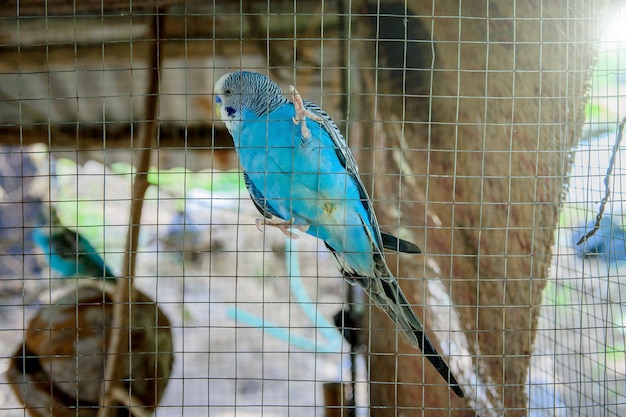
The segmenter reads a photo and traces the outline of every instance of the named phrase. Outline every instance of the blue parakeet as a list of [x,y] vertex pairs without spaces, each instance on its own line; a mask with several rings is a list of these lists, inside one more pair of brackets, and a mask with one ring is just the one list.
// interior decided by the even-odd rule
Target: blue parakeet
[[63,277],[102,278],[115,281],[116,277],[100,256],[95,248],[81,234],[62,225],[57,216],[55,210],[50,208],[50,222],[35,229],[32,234],[33,241],[39,246],[45,256],[51,268],[57,272]]
[[290,230],[297,229],[323,240],[336,259],[343,275],[350,283],[362,286],[370,297],[396,324],[409,343],[423,352],[459,397],[465,396],[457,381],[425,333],[421,322],[386,264],[383,248],[419,254],[418,246],[380,231],[371,201],[359,176],[357,165],[339,129],[326,112],[313,103],[302,99],[295,88],[291,86],[292,102],[286,98],[277,84],[262,74],[242,71],[226,74],[217,81],[214,90],[217,115],[225,124],[233,139],[244,174],[244,179],[252,199],[264,218],[256,223],[277,227],[286,235],[293,238],[298,236]]

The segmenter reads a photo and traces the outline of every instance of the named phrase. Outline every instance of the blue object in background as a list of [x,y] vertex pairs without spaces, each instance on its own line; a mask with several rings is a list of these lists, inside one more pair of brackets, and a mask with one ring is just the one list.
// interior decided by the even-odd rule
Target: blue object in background
[[626,233],[621,222],[621,215],[618,219],[605,212],[600,221],[600,227],[593,236],[589,237],[586,241],[579,245],[575,245],[584,235],[594,228],[595,224],[595,218],[582,227],[578,228],[573,234],[573,243],[578,254],[583,257],[601,256],[606,258],[606,260],[626,260]]
[[83,278],[101,278],[114,280],[116,277],[100,256],[95,248],[79,233],[61,225],[53,207],[43,206],[50,210],[45,213],[50,215],[49,224],[43,224],[35,229],[32,234],[33,240],[42,251],[50,267],[65,278],[79,277]]
[[301,272],[297,249],[297,241],[286,238],[285,247],[287,255],[285,259],[291,291],[297,303],[311,323],[319,330],[324,341],[317,338],[313,340],[294,334],[288,329],[239,308],[231,307],[226,311],[228,316],[249,326],[259,328],[268,334],[293,346],[313,352],[324,353],[338,353],[342,351],[342,338],[334,326],[330,324],[317,308],[307,292],[301,277]]

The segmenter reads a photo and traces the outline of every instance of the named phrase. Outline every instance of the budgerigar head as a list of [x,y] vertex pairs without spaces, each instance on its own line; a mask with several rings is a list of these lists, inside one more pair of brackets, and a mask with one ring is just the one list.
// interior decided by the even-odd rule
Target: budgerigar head
[[228,129],[232,132],[232,122],[242,119],[242,112],[248,110],[253,111],[256,117],[262,117],[287,101],[278,85],[267,77],[261,74],[247,71],[240,71],[226,74],[221,77],[216,83],[214,89],[215,107],[218,118],[225,122]]

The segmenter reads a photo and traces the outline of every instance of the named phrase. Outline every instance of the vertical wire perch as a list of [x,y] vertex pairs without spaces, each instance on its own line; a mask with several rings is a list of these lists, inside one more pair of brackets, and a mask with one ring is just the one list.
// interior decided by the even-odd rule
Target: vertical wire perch
[[[341,48],[342,52],[339,57],[341,72],[341,84],[342,92],[340,105],[345,121],[345,126],[344,131],[347,137],[349,122],[349,110],[350,100],[348,96],[350,92],[350,55],[351,51],[350,46],[351,24],[351,1],[338,0],[337,4],[338,8],[338,13],[341,17],[339,21],[339,30],[341,42]],[[350,343],[350,383],[349,381],[350,392],[347,397],[342,388],[341,395],[342,400],[346,402],[345,406],[345,410],[347,417],[355,417],[357,400],[356,395],[357,369],[358,365],[357,358],[360,346],[354,344],[359,340],[356,336]],[[345,284],[346,280],[342,282],[347,291],[346,296],[346,302],[350,313],[359,308],[356,304],[359,299],[355,293],[357,290],[354,286]],[[353,324],[358,328],[362,328],[362,322]],[[356,314],[351,314],[352,317],[362,317],[362,315]],[[358,334],[355,328],[354,333]]]
[[620,145],[623,137],[623,131],[626,124],[626,117],[624,117],[619,125],[618,131],[607,170],[604,178],[605,192],[604,196],[601,201],[594,227],[582,237],[580,239],[577,243],[577,245],[581,245],[594,235],[600,227],[600,223],[602,218],[608,201],[611,195],[610,180],[612,175]]
[[161,63],[161,45],[164,20],[164,16],[161,9],[157,9],[152,23],[151,32],[153,42],[151,50],[149,84],[146,99],[146,107],[145,120],[141,127],[139,138],[139,160],[137,164],[133,182],[128,234],[126,240],[124,262],[122,271],[126,273],[119,278],[117,286],[113,295],[113,316],[110,331],[110,338],[105,358],[105,369],[98,417],[109,417],[115,410],[110,407],[116,402],[126,406],[131,414],[139,416],[148,415],[141,407],[141,402],[133,396],[123,384],[122,366],[119,364],[120,356],[130,354],[129,338],[131,310],[132,306],[133,280],[135,273],[136,258],[141,218],[145,193],[149,185],[147,178],[151,156],[151,149],[157,136],[159,103],[159,83]]

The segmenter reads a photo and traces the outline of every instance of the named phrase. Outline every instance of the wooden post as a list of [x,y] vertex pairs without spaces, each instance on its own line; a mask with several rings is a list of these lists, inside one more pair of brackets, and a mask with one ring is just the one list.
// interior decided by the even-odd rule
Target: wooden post
[[323,391],[325,410],[324,417],[355,417],[355,405],[353,400],[354,396],[352,392],[352,384],[344,382],[327,382],[323,384]]
[[[424,256],[387,256],[387,261],[439,351],[451,348],[450,366],[465,391],[467,400],[459,400],[420,352],[398,339],[393,324],[379,310],[371,308],[369,360],[371,416],[391,416],[401,413],[434,416],[473,416],[478,408],[482,416],[527,416],[527,377],[564,186],[568,174],[570,154],[581,134],[587,85],[591,75],[600,5],[592,9],[584,1],[511,3],[507,1],[467,2],[443,0],[435,2],[371,2],[359,20],[362,55],[371,71],[363,70],[363,97],[371,97],[365,105],[372,113],[363,116],[363,150],[358,160],[362,176],[374,175],[372,195],[379,221],[389,231],[412,240],[422,248]],[[371,149],[371,166],[361,155]]]
[[153,139],[157,136],[159,103],[159,77],[162,58],[160,48],[163,14],[157,10],[155,15],[152,30],[154,38],[149,87],[146,98],[147,102],[145,120],[140,133],[139,148],[139,160],[137,164],[133,184],[129,226],[122,275],[118,280],[117,286],[114,296],[113,318],[110,341],[106,356],[106,365],[103,383],[102,397],[99,412],[99,417],[107,417],[115,413],[111,406],[119,400],[120,393],[125,391],[121,378],[123,371],[119,365],[119,357],[128,353],[132,348],[129,343],[130,320],[133,298],[133,278],[135,274],[135,265],[144,195],[149,185],[147,179],[152,147],[156,144]]

